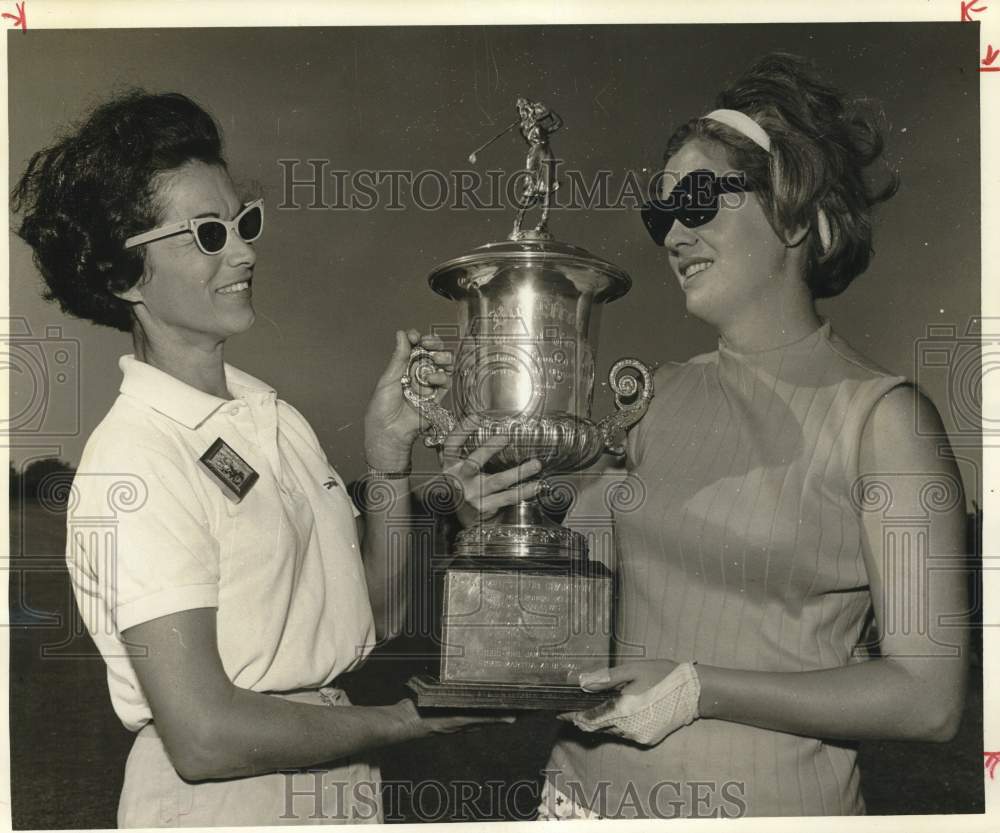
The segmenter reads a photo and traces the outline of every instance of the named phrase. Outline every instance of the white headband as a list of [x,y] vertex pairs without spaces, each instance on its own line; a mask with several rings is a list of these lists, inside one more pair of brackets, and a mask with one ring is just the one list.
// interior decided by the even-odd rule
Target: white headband
[[[709,119],[726,125],[750,139],[764,150],[770,154],[771,150],[771,144],[769,136],[759,124],[749,116],[739,111],[728,109],[717,109],[705,115],[701,119]],[[832,234],[830,224],[824,210],[820,208],[817,212],[817,229],[823,253],[829,251],[832,241]]]
[[739,111],[728,109],[717,109],[705,115],[702,119],[710,119],[728,126],[750,139],[767,152],[770,153],[771,147],[770,138],[764,130],[754,119]]

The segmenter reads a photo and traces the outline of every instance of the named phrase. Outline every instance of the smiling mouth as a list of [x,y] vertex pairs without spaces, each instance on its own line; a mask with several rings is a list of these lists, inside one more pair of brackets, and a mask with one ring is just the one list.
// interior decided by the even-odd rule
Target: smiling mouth
[[713,265],[710,261],[700,261],[688,265],[684,269],[681,274],[682,285],[686,286],[695,276],[708,269]]
[[252,282],[249,279],[235,283],[230,284],[215,291],[219,294],[238,294],[244,292],[249,291]]

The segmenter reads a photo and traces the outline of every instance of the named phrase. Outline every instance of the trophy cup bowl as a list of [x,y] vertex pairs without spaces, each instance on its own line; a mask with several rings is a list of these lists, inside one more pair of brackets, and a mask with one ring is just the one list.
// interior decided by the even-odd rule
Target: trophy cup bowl
[[[433,396],[419,396],[412,384],[433,367],[427,351],[416,348],[402,382],[405,396],[430,424],[427,446],[439,445],[459,423],[472,426],[463,450],[466,455],[494,435],[508,441],[483,470],[494,473],[536,458],[543,464],[539,478],[585,469],[606,451],[623,454],[620,436],[645,413],[653,393],[650,369],[633,358],[615,362],[609,377],[618,410],[598,423],[590,418],[595,378],[595,357],[601,306],[627,293],[632,281],[623,270],[577,247],[527,232],[515,240],[489,244],[438,266],[428,279],[433,291],[459,304],[458,345],[455,356],[452,391],[454,414],[437,404]],[[589,562],[586,537],[551,520],[534,497],[502,510],[496,518],[464,530],[456,537],[455,557],[444,569],[441,679],[411,681],[421,705],[503,708],[577,708],[607,697],[581,691],[576,684],[580,673],[609,665],[613,576],[603,564]]]

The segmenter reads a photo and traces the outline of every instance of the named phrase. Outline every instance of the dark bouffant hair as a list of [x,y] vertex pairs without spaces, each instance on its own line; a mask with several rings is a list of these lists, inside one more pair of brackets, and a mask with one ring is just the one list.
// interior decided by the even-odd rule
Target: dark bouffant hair
[[34,154],[12,194],[13,209],[24,213],[18,233],[34,250],[34,260],[47,285],[45,298],[58,301],[64,312],[127,332],[131,327],[130,305],[113,295],[137,284],[144,271],[143,247],[125,251],[125,239],[154,227],[159,223],[155,194],[157,176],[194,160],[225,167],[219,130],[211,116],[190,99],[177,93],[153,94],[135,89],[96,108],[70,135]]
[[[734,169],[742,171],[754,187],[772,227],[780,234],[799,228],[809,228],[806,281],[814,298],[838,296],[868,266],[872,253],[871,207],[895,194],[899,178],[893,171],[879,189],[867,184],[863,171],[880,157],[884,142],[875,118],[862,112],[859,102],[847,102],[841,93],[820,80],[814,67],[802,57],[775,52],[757,61],[747,72],[716,98],[715,107],[739,111],[753,118],[770,137],[771,154],[738,131],[712,120],[694,119],[679,128],[668,142],[664,162],[689,141],[700,138],[722,145]],[[817,230],[817,210],[824,209],[832,232],[832,246],[824,254]]]

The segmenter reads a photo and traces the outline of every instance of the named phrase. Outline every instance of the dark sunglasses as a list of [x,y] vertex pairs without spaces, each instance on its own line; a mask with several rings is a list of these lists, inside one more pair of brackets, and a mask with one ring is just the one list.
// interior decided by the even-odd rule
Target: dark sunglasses
[[719,213],[722,195],[727,194],[739,194],[755,190],[742,172],[720,176],[708,170],[700,169],[687,173],[665,197],[659,195],[663,174],[658,175],[652,183],[650,200],[641,207],[642,219],[655,244],[662,247],[675,220],[688,228],[695,228],[711,222]]
[[258,199],[248,204],[230,221],[214,218],[196,218],[168,225],[128,238],[124,247],[128,249],[183,232],[192,232],[199,249],[206,255],[213,255],[221,253],[228,243],[230,230],[234,231],[245,243],[253,242],[261,236],[263,224],[263,199]]

